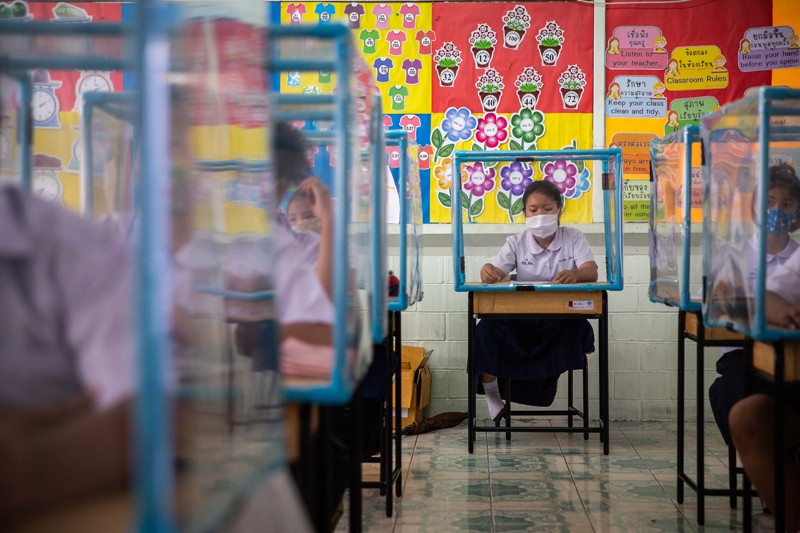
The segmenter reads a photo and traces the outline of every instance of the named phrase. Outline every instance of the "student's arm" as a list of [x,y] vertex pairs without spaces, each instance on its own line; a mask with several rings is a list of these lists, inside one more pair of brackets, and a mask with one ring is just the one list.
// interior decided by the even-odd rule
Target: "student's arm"
[[507,239],[492,262],[484,264],[480,272],[481,281],[484,283],[497,283],[507,279],[510,272],[516,268],[516,248],[512,236]]
[[766,300],[765,304],[767,321],[780,327],[786,329],[797,329],[800,325],[800,306],[793,305],[774,292],[766,291]]
[[582,264],[577,269],[565,270],[558,273],[553,279],[554,282],[565,284],[596,282],[598,278],[598,265],[593,261],[589,261]]
[[314,214],[321,222],[320,243],[316,269],[317,275],[328,297],[332,299],[332,266],[333,244],[333,221],[330,192],[318,177],[313,177],[305,180],[299,185],[298,190],[306,192],[308,196],[308,202]]

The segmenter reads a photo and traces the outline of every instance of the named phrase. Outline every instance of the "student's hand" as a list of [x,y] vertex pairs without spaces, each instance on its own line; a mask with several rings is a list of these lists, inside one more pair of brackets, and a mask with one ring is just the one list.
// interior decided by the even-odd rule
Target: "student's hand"
[[777,294],[767,290],[765,304],[767,321],[780,327],[786,329],[798,329],[800,326],[800,306],[792,305]]
[[309,206],[316,217],[321,220],[323,224],[329,223],[332,219],[332,204],[330,192],[318,177],[313,177],[303,180],[298,187],[298,191],[302,191],[307,195]]
[[502,281],[506,274],[501,270],[492,264],[487,262],[482,268],[480,272],[481,281],[488,284],[492,283],[496,283]]
[[565,270],[558,273],[553,279],[554,282],[562,284],[571,284],[578,283],[579,279],[576,270]]

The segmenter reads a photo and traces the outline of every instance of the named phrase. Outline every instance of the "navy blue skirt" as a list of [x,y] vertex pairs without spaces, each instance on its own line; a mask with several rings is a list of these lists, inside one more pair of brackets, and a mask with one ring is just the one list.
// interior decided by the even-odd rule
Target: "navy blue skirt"
[[536,380],[556,378],[566,371],[570,370],[583,369],[586,363],[586,354],[594,351],[594,332],[587,319],[482,319],[476,326],[473,347],[477,370],[504,378],[512,378],[516,380]]

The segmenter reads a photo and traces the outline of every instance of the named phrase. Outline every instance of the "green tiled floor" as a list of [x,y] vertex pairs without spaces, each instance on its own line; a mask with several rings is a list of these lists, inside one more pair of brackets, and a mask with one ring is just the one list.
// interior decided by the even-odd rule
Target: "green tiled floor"
[[[512,434],[511,443],[502,435],[479,433],[473,456],[467,453],[467,425],[404,439],[405,464],[403,472],[404,494],[396,503],[393,516],[388,519],[384,513],[384,499],[373,489],[363,490],[364,505],[363,524],[366,532],[427,532],[442,533],[467,531],[496,532],[652,532],[742,531],[742,511],[730,510],[727,498],[706,498],[706,526],[697,526],[696,494],[686,487],[684,504],[677,504],[675,423],[646,423],[613,423],[611,429],[610,456],[603,456],[601,444],[595,434],[586,442],[581,435],[553,434]],[[709,423],[706,428],[706,483],[721,488],[727,484],[727,450],[715,426]],[[687,469],[693,477],[696,471],[694,426],[687,428]],[[772,518],[761,514],[758,501],[754,501],[755,522],[753,531],[772,531]],[[348,516],[346,511],[336,531],[348,531]],[[539,419],[535,424],[550,424]]]

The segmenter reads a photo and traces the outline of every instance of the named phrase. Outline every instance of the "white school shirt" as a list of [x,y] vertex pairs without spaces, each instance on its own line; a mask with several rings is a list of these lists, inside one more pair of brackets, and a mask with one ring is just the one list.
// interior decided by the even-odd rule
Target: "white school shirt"
[[81,392],[92,392],[96,408],[104,409],[131,395],[135,387],[135,350],[133,334],[132,259],[127,248],[110,226],[85,220],[56,205],[46,202],[15,186],[0,187],[0,408],[46,406],[64,401]]
[[795,242],[795,252],[785,261],[776,267],[772,273],[766,280],[766,290],[776,293],[785,300],[794,305],[800,305],[800,252],[797,251],[798,246]]
[[588,262],[595,260],[585,236],[578,230],[567,227],[559,227],[556,231],[555,237],[547,249],[542,248],[535,240],[533,234],[528,230],[509,236],[497,255],[490,263],[503,271],[507,275],[516,269],[518,281],[550,281],[561,271],[575,269]]
[[317,257],[319,252],[319,236],[311,232],[292,232],[285,217],[281,216],[275,226],[277,239],[276,274],[276,291],[280,324],[311,323],[332,324],[334,319],[334,307],[319,279],[316,272]]

